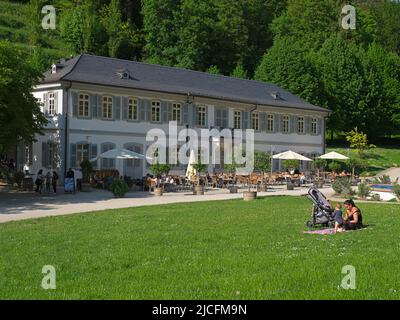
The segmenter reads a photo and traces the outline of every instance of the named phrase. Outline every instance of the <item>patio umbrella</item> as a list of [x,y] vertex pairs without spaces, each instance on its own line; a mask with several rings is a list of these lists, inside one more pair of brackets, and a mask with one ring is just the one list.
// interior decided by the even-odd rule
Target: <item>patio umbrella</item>
[[350,159],[348,157],[334,151],[333,151],[318,157],[321,159],[339,160],[346,160]]
[[308,161],[312,161],[312,160],[302,155],[292,151],[288,151],[281,153],[277,154],[272,157],[273,159],[286,160],[293,160]]
[[137,159],[148,160],[152,160],[152,158],[146,156],[136,152],[127,149],[121,148],[115,148],[117,149],[112,149],[105,152],[101,154],[94,158],[90,159],[91,162],[96,161],[99,159],[105,158],[116,159]]
[[196,162],[196,156],[194,150],[191,150],[188,166],[186,172],[186,177],[190,180],[191,180],[195,177],[197,173],[193,166]]

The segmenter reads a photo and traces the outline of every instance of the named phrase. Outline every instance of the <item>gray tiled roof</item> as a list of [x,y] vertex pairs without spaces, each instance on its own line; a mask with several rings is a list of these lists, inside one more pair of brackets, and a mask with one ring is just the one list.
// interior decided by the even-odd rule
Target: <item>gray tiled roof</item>
[[[63,80],[111,86],[175,93],[185,95],[189,93],[194,96],[206,97],[253,104],[288,107],[294,108],[329,112],[329,110],[308,103],[287,91],[275,85],[253,80],[246,80],[184,69],[105,57],[83,54],[63,63],[64,67],[54,74],[47,70],[41,83],[57,82]],[[130,72],[130,79],[124,79],[117,73],[126,70]],[[273,94],[278,91],[281,99],[274,99]]]

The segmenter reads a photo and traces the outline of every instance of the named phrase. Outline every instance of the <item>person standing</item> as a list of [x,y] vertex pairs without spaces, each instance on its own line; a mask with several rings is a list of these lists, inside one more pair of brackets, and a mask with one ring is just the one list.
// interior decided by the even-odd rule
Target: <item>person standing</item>
[[53,171],[52,180],[52,185],[54,194],[58,193],[57,192],[57,187],[58,179],[59,179],[58,175],[56,171]]
[[40,193],[42,193],[43,179],[43,171],[41,168],[38,172],[35,182],[36,186],[36,188],[35,192],[42,194]]
[[45,179],[46,192],[49,193],[50,193],[52,176],[50,172],[51,171],[47,172]]

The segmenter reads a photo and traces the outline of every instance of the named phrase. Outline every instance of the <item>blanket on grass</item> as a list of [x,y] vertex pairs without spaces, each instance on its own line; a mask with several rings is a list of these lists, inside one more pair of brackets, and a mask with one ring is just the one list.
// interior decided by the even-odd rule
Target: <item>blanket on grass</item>
[[[317,234],[326,235],[335,234],[334,229],[335,228],[326,228],[328,229],[324,229],[312,230],[302,232],[305,234]],[[364,227],[354,230],[346,230],[341,232],[348,232],[366,229],[367,225],[362,226]]]
[[308,231],[304,231],[305,234],[322,234],[320,235],[334,234],[335,232],[334,228],[330,228],[328,229],[324,229]]

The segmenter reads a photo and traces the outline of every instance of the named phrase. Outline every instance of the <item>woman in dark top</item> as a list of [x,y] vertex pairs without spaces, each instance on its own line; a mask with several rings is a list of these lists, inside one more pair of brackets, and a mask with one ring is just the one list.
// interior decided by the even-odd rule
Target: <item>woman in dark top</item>
[[345,217],[343,221],[343,226],[345,230],[353,230],[358,229],[363,227],[362,220],[362,215],[360,209],[355,205],[354,201],[350,199],[351,200],[347,200],[343,203],[346,209],[346,213]]

